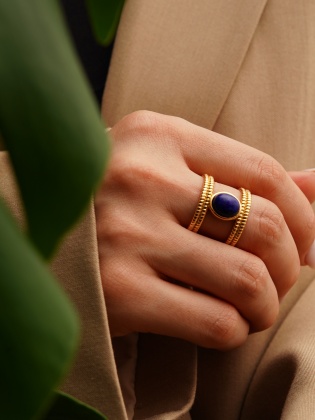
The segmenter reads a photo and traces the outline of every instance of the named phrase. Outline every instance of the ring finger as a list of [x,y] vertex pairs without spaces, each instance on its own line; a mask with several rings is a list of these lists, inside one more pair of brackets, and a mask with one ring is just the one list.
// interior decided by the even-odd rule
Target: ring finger
[[[236,246],[257,256],[264,262],[276,286],[279,297],[282,297],[289,289],[295,281],[298,276],[300,268],[300,261],[295,243],[291,234],[280,211],[275,204],[259,196],[253,195],[251,208],[245,228]],[[173,210],[179,221],[183,226],[187,227],[192,219],[196,206],[198,202],[203,182],[201,177],[191,172],[189,178],[184,180],[185,190],[185,194],[181,194],[181,200],[176,199],[173,195]],[[235,221],[224,221],[217,218],[208,210],[199,232],[203,235],[224,243],[229,236]],[[214,193],[221,192],[227,192],[231,193],[240,199],[240,191],[228,186],[215,182],[214,187]]]

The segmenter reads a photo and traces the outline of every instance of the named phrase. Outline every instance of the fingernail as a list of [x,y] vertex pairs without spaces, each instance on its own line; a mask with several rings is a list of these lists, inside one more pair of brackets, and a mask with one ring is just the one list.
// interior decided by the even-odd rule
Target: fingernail
[[315,241],[314,241],[309,250],[306,256],[305,261],[308,266],[315,269]]
[[311,172],[315,172],[315,168],[311,168],[309,169],[305,169],[302,171]]

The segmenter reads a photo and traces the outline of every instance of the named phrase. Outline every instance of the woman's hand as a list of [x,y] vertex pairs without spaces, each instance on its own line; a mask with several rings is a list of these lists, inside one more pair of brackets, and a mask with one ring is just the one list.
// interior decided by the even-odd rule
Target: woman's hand
[[[279,301],[296,281],[300,267],[315,237],[315,217],[308,200],[279,163],[269,156],[248,146],[177,118],[144,111],[130,114],[112,128],[111,134],[114,139],[112,159],[102,186],[95,199],[101,275],[112,336],[123,335],[134,331],[149,332],[182,338],[209,348],[228,349],[238,346],[246,340],[249,331],[258,331],[270,327],[278,314]],[[240,198],[239,187],[248,188],[253,194],[250,214],[244,231],[236,247],[225,244],[234,223],[218,220],[209,210],[198,234],[187,230],[200,196],[205,172],[215,179],[215,191],[229,191]]]

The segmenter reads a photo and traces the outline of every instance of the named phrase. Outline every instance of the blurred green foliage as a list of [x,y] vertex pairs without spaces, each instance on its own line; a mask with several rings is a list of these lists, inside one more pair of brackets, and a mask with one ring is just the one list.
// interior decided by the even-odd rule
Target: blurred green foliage
[[[61,239],[82,214],[103,174],[109,154],[109,144],[98,109],[71,45],[58,2],[54,0],[0,0],[0,132],[11,159],[21,194],[27,221],[27,235],[23,234],[9,213],[4,203],[0,202],[0,321],[2,373],[0,377],[0,418],[19,420],[43,417],[53,399],[53,393],[65,374],[73,357],[78,340],[79,322],[71,304],[48,269],[45,260],[52,255]],[[112,0],[86,0],[93,27],[98,40],[108,44],[114,35],[124,1]],[[58,413],[59,418],[104,419],[100,413],[63,394],[56,399],[49,418]]]

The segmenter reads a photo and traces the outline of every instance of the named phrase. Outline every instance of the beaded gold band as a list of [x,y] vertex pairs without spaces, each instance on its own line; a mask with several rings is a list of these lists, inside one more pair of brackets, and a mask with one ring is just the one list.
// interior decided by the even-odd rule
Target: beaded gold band
[[191,222],[187,230],[189,230],[197,233],[205,217],[210,201],[211,197],[213,193],[214,183],[214,178],[206,174],[203,175],[204,181],[204,185],[194,214]]
[[249,214],[251,206],[251,195],[250,191],[244,188],[240,188],[241,194],[241,202],[233,194],[226,192],[220,192],[213,195],[214,185],[214,178],[206,174],[203,174],[204,183],[197,206],[192,219],[188,228],[189,231],[198,232],[204,220],[208,209],[209,209],[215,217],[226,221],[235,220],[232,230],[226,242],[227,245],[235,246],[239,240],[244,230]]
[[240,238],[244,230],[249,215],[251,204],[251,194],[249,190],[242,188],[240,188],[241,194],[242,192],[241,207],[240,213],[239,215],[235,222],[231,232],[227,240],[226,239],[226,244],[233,246],[235,246]]

